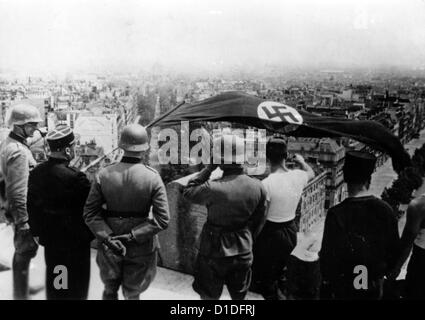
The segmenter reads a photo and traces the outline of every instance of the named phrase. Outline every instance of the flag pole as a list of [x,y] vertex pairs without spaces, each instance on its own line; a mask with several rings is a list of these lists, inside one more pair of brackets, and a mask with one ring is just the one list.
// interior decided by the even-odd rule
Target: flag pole
[[175,107],[168,111],[167,112],[156,119],[152,120],[149,124],[147,124],[146,128],[148,128],[152,126],[158,122],[163,119],[174,111],[178,109],[180,107],[185,104],[185,103],[184,99],[182,102]]
[[[110,152],[94,160],[81,170],[83,172],[85,172],[90,168],[97,164],[104,159],[119,149],[119,147],[117,147]],[[157,122],[161,120],[172,112],[176,110],[181,106],[185,104],[185,100],[178,105],[167,112],[163,115],[156,119],[150,122],[146,127],[149,127],[153,125]],[[138,123],[140,119],[140,116],[137,116],[135,123]]]
[[86,172],[87,170],[95,165],[119,149],[119,147],[117,147],[111,151],[103,156],[96,159],[91,162],[85,167],[81,169],[81,172]]

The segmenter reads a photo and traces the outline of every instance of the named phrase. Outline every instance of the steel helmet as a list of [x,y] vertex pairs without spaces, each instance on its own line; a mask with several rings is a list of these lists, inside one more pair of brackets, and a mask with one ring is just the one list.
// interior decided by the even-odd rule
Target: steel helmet
[[214,138],[213,143],[213,156],[214,162],[220,159],[220,164],[243,164],[245,161],[245,140],[237,135],[229,134],[224,134],[224,135]]
[[27,103],[20,103],[22,104],[17,104],[12,107],[10,113],[10,115],[8,121],[9,126],[16,125],[23,125],[27,123],[36,122],[36,123],[41,122],[43,121],[37,108],[37,107]]
[[145,151],[149,149],[148,136],[147,132],[145,128],[139,124],[131,124],[124,127],[122,131],[119,143],[119,147],[126,151],[134,152],[138,152]]

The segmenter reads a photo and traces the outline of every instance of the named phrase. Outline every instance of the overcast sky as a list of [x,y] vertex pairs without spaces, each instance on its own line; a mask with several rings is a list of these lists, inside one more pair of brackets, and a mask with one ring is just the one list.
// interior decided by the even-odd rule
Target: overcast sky
[[247,0],[26,0],[0,0],[0,69],[66,71],[88,68],[129,68],[148,67],[154,64],[171,65],[181,69],[217,69],[248,64],[252,67],[274,64],[285,66],[371,67],[380,65],[413,66],[425,66],[425,0]]

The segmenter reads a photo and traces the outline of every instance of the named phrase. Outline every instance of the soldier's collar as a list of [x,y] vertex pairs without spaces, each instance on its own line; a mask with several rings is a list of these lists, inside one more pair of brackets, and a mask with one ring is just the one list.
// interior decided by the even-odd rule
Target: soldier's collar
[[243,167],[234,167],[232,168],[225,168],[223,171],[223,176],[236,175],[238,175],[243,174],[244,171]]
[[139,158],[130,157],[124,156],[121,160],[122,163],[129,163],[133,164],[140,163],[141,161],[141,159]]
[[23,144],[28,147],[29,147],[27,143],[25,138],[19,135],[12,131],[9,133],[9,137]]
[[49,156],[48,159],[50,162],[61,163],[68,163],[68,165],[70,161],[69,160],[55,157]]

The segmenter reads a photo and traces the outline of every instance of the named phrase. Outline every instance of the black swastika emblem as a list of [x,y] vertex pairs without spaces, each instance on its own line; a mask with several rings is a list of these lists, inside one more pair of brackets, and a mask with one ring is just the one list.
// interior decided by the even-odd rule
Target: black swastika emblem
[[297,119],[291,111],[285,106],[271,106],[274,112],[271,112],[267,106],[263,106],[262,108],[268,119],[272,119],[276,117],[279,117],[282,121],[286,121],[292,123],[300,123],[299,119]]

